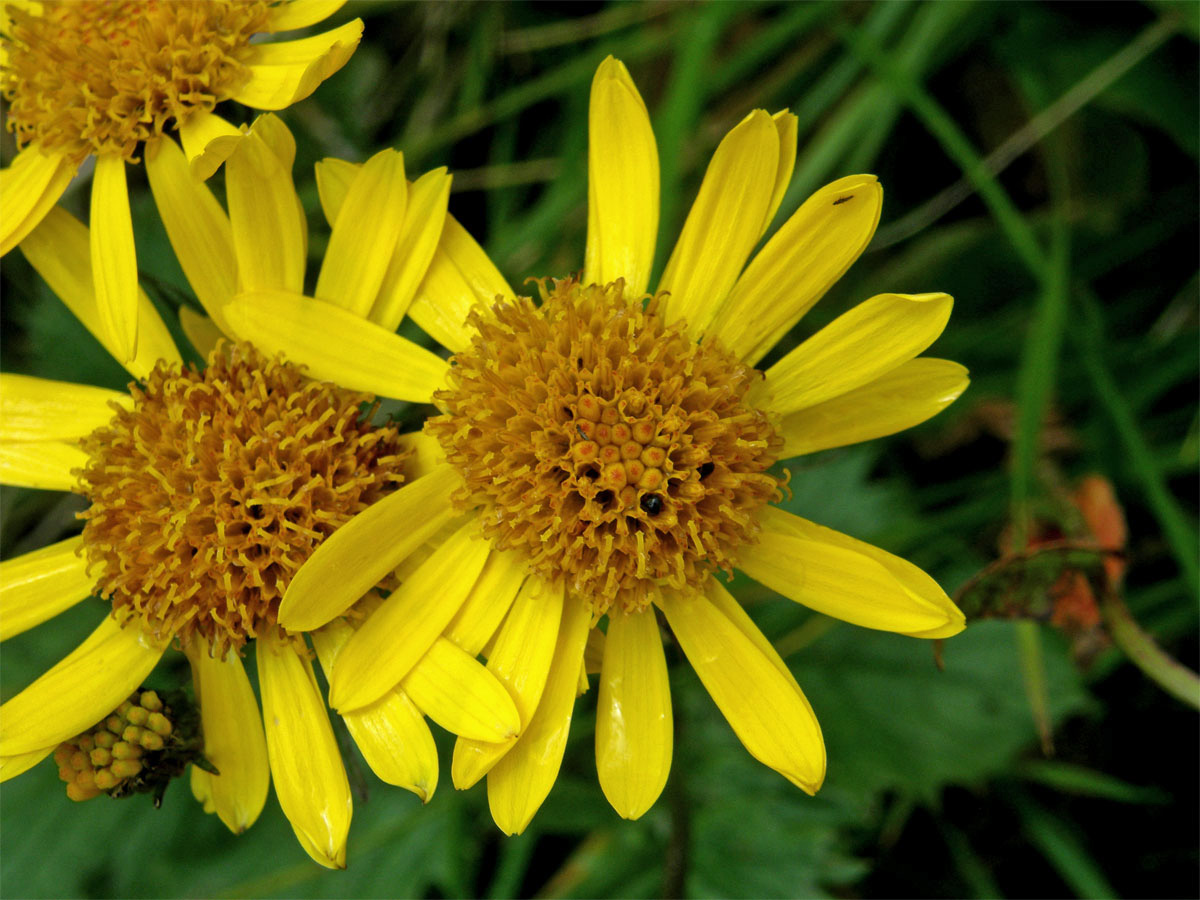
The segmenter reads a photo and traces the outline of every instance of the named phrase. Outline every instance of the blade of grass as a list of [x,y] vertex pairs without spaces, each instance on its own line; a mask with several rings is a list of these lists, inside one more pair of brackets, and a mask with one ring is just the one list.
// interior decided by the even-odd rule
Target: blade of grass
[[530,831],[518,836],[506,838],[501,841],[495,875],[488,888],[487,897],[491,900],[503,900],[520,896],[522,883],[537,840],[536,832]]
[[954,861],[958,873],[970,889],[972,896],[986,900],[990,898],[1000,898],[1004,896],[991,874],[987,865],[974,850],[965,834],[942,817],[938,822],[944,840]]
[[1011,798],[1021,818],[1026,835],[1077,896],[1091,900],[1107,900],[1118,896],[1097,864],[1090,856],[1069,825],[1046,810],[1022,792],[1016,792]]
[[1155,804],[1169,802],[1170,797],[1159,789],[1134,785],[1104,773],[1081,766],[1059,761],[1029,760],[1019,764],[1015,773],[1023,779],[1043,785],[1064,793],[1110,800],[1117,802],[1135,804]]

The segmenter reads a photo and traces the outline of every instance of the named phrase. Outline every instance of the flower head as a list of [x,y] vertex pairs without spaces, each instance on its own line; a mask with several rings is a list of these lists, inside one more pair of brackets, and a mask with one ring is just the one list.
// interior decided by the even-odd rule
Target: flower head
[[[587,689],[585,647],[600,660],[595,754],[601,786],[618,814],[635,819],[652,805],[665,784],[672,753],[672,719],[662,634],[667,628],[750,753],[811,794],[826,774],[824,746],[814,713],[783,661],[717,577],[735,568],[795,601],[855,624],[926,638],[948,637],[963,629],[963,615],[929,576],[896,556],[773,507],[783,485],[774,462],[893,433],[935,416],[967,387],[966,370],[953,362],[917,357],[944,329],[952,302],[945,294],[880,294],[853,308],[764,370],[759,362],[865,249],[879,220],[882,192],[873,175],[846,176],[811,196],[751,259],[782,200],[795,158],[796,119],[786,112],[753,111],[721,141],[654,294],[648,297],[658,215],[658,158],[646,108],[623,64],[609,57],[595,73],[590,107],[588,237],[581,278],[539,282],[541,301],[517,295],[470,237],[449,226],[410,309],[411,317],[454,354],[446,383],[432,395],[441,412],[425,428],[440,444],[444,462],[349,522],[322,545],[291,582],[278,613],[285,627],[316,627],[342,612],[364,586],[405,559],[414,522],[472,514],[486,545],[486,604],[480,603],[479,542],[443,542],[411,577],[425,588],[423,613],[469,653],[486,652],[488,668],[504,683],[520,712],[521,733],[504,743],[458,740],[451,774],[462,789],[487,776],[491,814],[507,834],[524,830],[556,779],[577,692]],[[369,705],[408,672],[414,657],[409,622],[416,595],[402,584],[347,641],[331,678],[331,703],[344,712]],[[350,580],[330,577],[354,562]]]
[[357,19],[325,33],[293,41],[251,43],[255,34],[284,32],[311,25],[329,16],[339,4],[308,0],[274,4],[264,0],[19,0],[5,4],[1,19],[4,69],[0,75],[0,91],[7,102],[7,128],[15,133],[20,152],[1,177],[0,255],[18,245],[43,219],[87,157],[96,156],[91,205],[91,251],[101,323],[123,363],[136,357],[138,341],[137,265],[126,184],[125,164],[136,162],[139,149],[167,140],[167,129],[177,129],[197,175],[210,176],[230,150],[239,131],[213,111],[218,103],[230,99],[258,109],[277,110],[303,99],[347,61],[361,38],[362,22]]
[[[373,393],[361,389],[359,368],[366,359],[392,374],[387,393],[406,393],[444,378],[445,362],[393,332],[412,301],[445,225],[449,178],[442,169],[408,183],[400,153],[385,151],[323,192],[353,214],[336,219],[312,297],[305,295],[306,229],[290,175],[295,143],[279,119],[263,117],[230,148],[226,212],[172,141],[162,141],[147,153],[151,187],[162,200],[167,233],[207,317],[185,307],[180,323],[207,362],[203,369],[185,367],[164,323],[142,294],[143,339],[127,368],[136,381],[124,392],[10,374],[0,375],[0,479],[9,484],[77,492],[88,501],[83,534],[0,564],[0,638],[7,639],[96,594],[109,611],[87,641],[0,707],[0,780],[13,777],[70,742],[76,746],[66,758],[74,794],[121,793],[128,778],[148,785],[185,768],[176,752],[162,766],[154,736],[137,732],[120,765],[93,751],[172,645],[187,654],[200,710],[203,754],[216,771],[192,765],[191,791],[235,833],[253,825],[265,802],[270,780],[303,849],[324,866],[344,866],[353,799],[312,663],[314,655],[328,675],[358,627],[406,572],[381,574],[319,630],[281,624],[278,611],[289,583],[322,543],[353,518],[410,484],[424,484],[433,439],[373,421]],[[429,800],[437,785],[438,755],[425,716],[461,736],[503,743],[519,728],[519,713],[500,681],[467,651],[430,631],[403,680],[342,720],[377,776]],[[52,209],[20,246],[33,266],[96,337],[112,350],[93,297],[88,229],[62,209]],[[434,516],[408,535],[418,546],[449,522]],[[292,329],[285,317],[314,315],[328,329]],[[262,710],[242,664],[251,655],[257,666]],[[361,228],[379,239],[364,260]],[[281,353],[281,338],[295,345],[295,353]]]

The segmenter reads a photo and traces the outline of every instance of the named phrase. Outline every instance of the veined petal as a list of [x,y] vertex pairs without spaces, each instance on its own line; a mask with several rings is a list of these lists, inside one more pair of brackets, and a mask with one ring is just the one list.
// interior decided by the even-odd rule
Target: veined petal
[[920,357],[909,361],[863,386],[831,399],[789,414],[783,418],[781,432],[785,444],[782,459],[831,448],[844,446],[896,433],[921,423],[937,414],[961,395],[970,382],[967,370],[958,363],[934,358]]
[[201,804],[205,814],[212,814],[216,812],[215,804],[212,798],[212,774],[192,765],[189,781],[194,798]]
[[339,70],[353,54],[361,39],[363,24],[362,19],[355,19],[335,29],[310,37],[297,40],[253,45],[245,63],[250,78],[230,96],[235,101],[261,110],[280,110],[307,97],[326,79]]
[[14,756],[53,746],[90,728],[114,710],[138,687],[154,668],[165,649],[134,626],[123,628],[111,617],[107,617],[83,643],[29,686],[0,707],[0,756]]
[[[422,713],[403,690],[396,687],[373,704],[342,715],[343,720],[367,763],[381,780],[413,792],[425,803],[429,802],[436,788],[439,768],[436,746]],[[344,620],[338,619],[312,633],[313,642],[327,679],[331,678],[338,654],[355,629]]]
[[245,291],[278,290],[302,292],[305,264],[305,225],[294,188],[290,169],[285,167],[266,139],[255,129],[240,139],[226,166],[226,187],[234,249],[236,253],[239,286]]
[[513,291],[482,248],[452,216],[447,213],[439,243],[424,278],[408,311],[410,317],[428,334],[449,350],[461,350],[469,344],[475,330],[465,322],[469,311],[476,302],[491,304],[497,296],[513,297]]
[[756,364],[799,320],[852,265],[872,239],[879,220],[882,203],[882,189],[874,175],[853,175],[834,182],[817,191],[792,215],[749,264],[718,313],[708,333],[721,341],[726,348],[750,365]]
[[191,174],[200,181],[206,181],[233,152],[243,132],[218,114],[201,110],[188,117],[178,128]]
[[750,253],[761,236],[775,192],[775,183],[779,170],[780,140],[777,124],[767,112],[757,109],[728,133],[716,150],[658,288],[671,293],[667,309],[671,320],[686,319],[688,334],[695,338],[703,335],[738,277]]
[[928,347],[941,333],[949,318],[953,302],[947,294],[934,293],[917,295],[886,294],[878,295],[851,309],[797,347],[767,371],[765,390],[771,394],[770,407],[778,413],[785,414],[814,405],[869,383],[914,357]]
[[101,388],[10,373],[0,373],[0,442],[25,441],[70,440],[83,437],[109,422],[115,414],[112,403],[124,408],[133,407],[130,395]]
[[262,719],[254,693],[239,656],[231,651],[222,661],[212,657],[201,641],[195,639],[186,648],[201,709],[205,756],[221,773],[211,777],[208,788],[213,807],[222,822],[235,834],[240,834],[256,821],[264,806],[268,791],[270,772]]
[[790,675],[785,676],[776,661],[704,595],[665,595],[660,603],[672,630],[704,686],[749,753],[808,793],[815,794],[825,776],[825,751],[819,725],[809,703]]
[[444,167],[426,173],[410,186],[403,227],[380,288],[378,297],[370,313],[370,318],[387,330],[395,331],[408,309],[436,251],[438,242],[443,231],[452,178]]
[[401,687],[428,716],[449,732],[478,740],[500,742],[515,738],[520,726],[520,719],[513,701],[501,683],[471,655],[449,640],[439,637],[401,682]]
[[401,681],[430,647],[461,606],[479,575],[488,556],[489,544],[475,535],[477,523],[470,519],[386,599],[348,641],[339,656],[330,685],[330,703],[340,711],[356,709],[373,702]]
[[202,358],[207,359],[210,354],[220,340],[224,339],[224,334],[211,319],[204,315],[193,311],[190,307],[180,306],[178,311],[181,328],[195,350]]
[[265,290],[240,294],[223,310],[231,333],[254,344],[267,355],[283,353],[291,362],[307,366],[307,376],[336,383],[342,387],[415,402],[429,403],[433,393],[444,385],[448,364],[428,350],[353,313],[328,303],[283,290]]
[[512,835],[522,833],[552,788],[562,762],[576,695],[576,685],[590,621],[590,613],[583,603],[573,599],[564,603],[562,622],[544,691],[531,720],[515,744],[489,772],[487,781],[489,805],[494,821],[505,834]]
[[101,154],[97,155],[91,197],[90,236],[91,260],[95,283],[95,295],[101,323],[109,337],[116,358],[124,364],[135,359],[138,337],[138,272],[124,161],[120,156]]
[[602,790],[612,806],[624,819],[637,819],[651,807],[664,789],[670,769],[673,747],[673,719],[667,669],[658,625],[653,607],[632,614],[610,611],[605,650],[600,680],[595,744],[597,769]]
[[349,784],[326,709],[308,659],[298,653],[289,639],[281,639],[270,629],[256,640],[256,652],[270,769],[280,804],[302,845],[316,862],[330,868],[344,868],[347,836],[352,814],[352,801]]
[[38,442],[0,443],[0,484],[49,490],[72,491],[78,488],[78,480],[72,471],[85,467],[90,457],[75,444],[56,441]]
[[446,629],[446,636],[470,655],[477,655],[492,638],[514,601],[526,577],[527,566],[519,554],[493,549],[469,595]]
[[[22,241],[20,249],[30,263],[71,311],[114,357],[119,358],[102,323],[95,296],[90,258],[90,239],[87,227],[64,210],[56,207],[49,210],[40,224]],[[138,379],[144,379],[160,359],[170,364],[180,364],[179,354],[164,323],[145,294],[139,291],[139,330],[137,356],[133,361],[125,364],[126,369]]]
[[82,545],[82,537],[76,536],[33,552],[0,562],[0,641],[6,640],[55,616],[91,594],[96,579],[87,575],[86,561],[79,552]]
[[767,213],[760,230],[760,236],[766,232],[781,204],[792,175],[797,154],[798,120],[796,116],[785,109],[772,115],[776,126],[779,142],[779,156],[774,189]]
[[361,168],[361,164],[335,158],[325,158],[314,166],[319,198],[327,222],[331,228],[336,220],[350,187]]
[[156,205],[176,256],[198,299],[219,327],[223,320],[221,308],[236,292],[237,268],[229,219],[212,193],[193,173],[179,147],[173,140],[165,139],[149,144],[146,151],[146,170]]
[[[488,669],[504,684],[515,701],[523,730],[528,728],[538,708],[546,686],[564,613],[563,586],[550,584],[535,576],[530,576],[520,590],[488,658]],[[514,742],[486,743],[460,738],[455,747],[452,763],[452,778],[456,788],[465,789],[475,784],[514,746]]]
[[268,16],[267,30],[271,32],[289,31],[307,27],[327,18],[343,6],[347,0],[292,0],[288,2],[272,7]]
[[0,784],[23,773],[47,757],[56,749],[56,745],[51,747],[12,756],[6,756],[0,757]]
[[279,624],[292,631],[313,631],[343,613],[455,515],[449,496],[461,482],[454,469],[443,464],[429,474],[410,482],[357,515],[322,543],[292,579],[280,604]]
[[819,612],[860,626],[920,637],[949,637],[965,628],[963,615],[934,581],[916,566],[870,545],[769,506],[760,513],[761,533],[757,542],[742,549],[738,567],[764,585]]
[[636,297],[646,293],[652,266],[659,218],[659,163],[656,144],[646,106],[623,63],[609,55],[599,66],[592,81],[589,111],[589,179],[587,248],[583,282],[604,285],[624,277],[628,296]]
[[335,221],[315,291],[316,297],[341,307],[361,317],[366,317],[374,304],[403,227],[407,200],[407,184],[402,153],[386,148],[368,160],[356,174]]
[[22,150],[7,169],[0,170],[0,255],[5,255],[22,241],[42,220],[46,214],[57,202],[76,173],[76,166],[62,154],[44,154],[38,147],[31,145]]

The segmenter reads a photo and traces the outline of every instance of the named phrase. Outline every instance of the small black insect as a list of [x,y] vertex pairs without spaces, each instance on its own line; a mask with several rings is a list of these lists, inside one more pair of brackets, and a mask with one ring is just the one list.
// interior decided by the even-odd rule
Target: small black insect
[[575,427],[577,432],[582,440],[587,441],[588,437],[582,429],[581,426],[577,424]]
[[641,508],[649,515],[654,516],[658,515],[661,511],[663,507],[663,500],[658,494],[647,494],[642,496],[640,503]]
[[704,480],[706,478],[715,470],[715,464],[710,461],[700,465],[698,472],[700,480]]
[[853,199],[853,195],[850,196],[842,197],[834,201],[832,205],[836,206],[844,203],[849,201]]

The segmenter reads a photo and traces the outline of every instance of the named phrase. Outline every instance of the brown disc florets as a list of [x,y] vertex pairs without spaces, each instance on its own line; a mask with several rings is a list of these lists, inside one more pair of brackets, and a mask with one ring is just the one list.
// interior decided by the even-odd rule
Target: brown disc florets
[[91,459],[81,473],[81,490],[91,502],[82,538],[88,563],[98,577],[98,593],[112,601],[115,616],[124,621],[135,620],[159,638],[199,634],[217,656],[276,625],[278,604],[292,576],[331,532],[402,483],[407,454],[394,427],[372,428],[361,409],[372,398],[304,378],[299,368],[281,360],[269,361],[249,345],[239,344],[228,354],[218,346],[203,371],[157,365],[143,387],[131,387],[135,403],[82,442]]
[[469,320],[479,330],[470,347],[456,355],[448,389],[434,395],[445,414],[426,425],[466,480],[460,503],[481,505],[483,530],[498,546],[525,552],[533,570],[551,579],[561,578],[600,615],[614,604],[629,611],[646,606],[663,589],[696,588],[713,569],[731,570],[738,546],[756,537],[755,511],[778,495],[779,480],[767,472],[783,443],[763,412],[747,405],[745,397],[757,374],[712,341],[696,345],[678,323],[669,325],[660,317],[658,300],[626,300],[621,281],[604,287],[557,280],[550,291],[541,283],[542,305],[524,297],[473,312]]
[[249,74],[244,62],[252,51],[249,38],[267,26],[270,3],[263,0],[43,0],[38,12],[11,5],[4,10],[11,20],[6,46],[9,61],[3,71],[3,94],[8,103],[8,128],[16,132],[19,145],[35,141],[46,151],[67,153],[78,161],[91,152],[117,154],[131,160],[138,143],[162,134],[170,119],[181,121],[193,112],[210,110],[237,89]]

